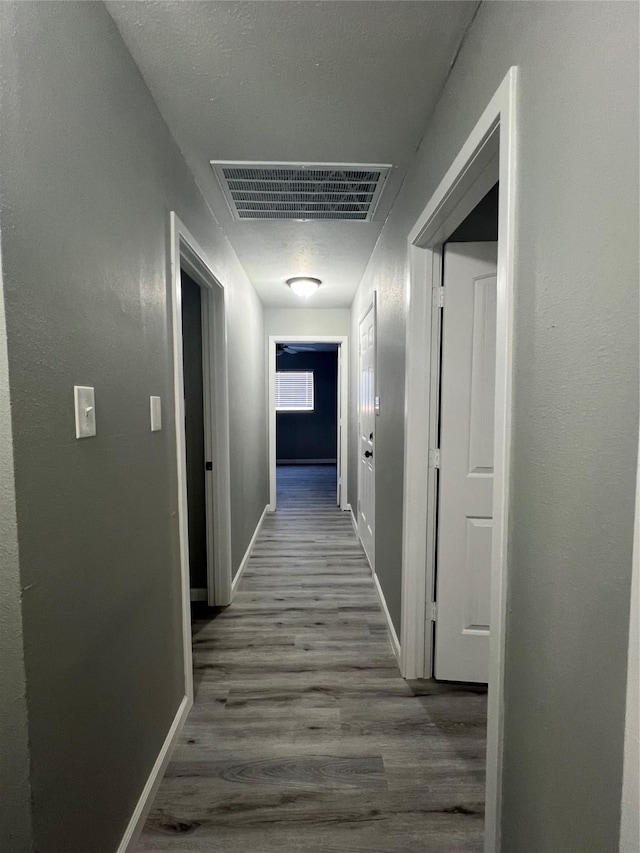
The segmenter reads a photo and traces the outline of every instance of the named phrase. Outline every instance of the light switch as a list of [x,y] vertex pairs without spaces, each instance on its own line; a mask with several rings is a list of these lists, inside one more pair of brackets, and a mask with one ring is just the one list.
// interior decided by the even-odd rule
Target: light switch
[[161,416],[161,398],[158,396],[150,396],[150,413],[151,431],[160,431],[162,427]]
[[74,395],[76,438],[82,438],[91,437],[96,435],[96,423],[95,400],[94,388],[86,386],[74,386]]

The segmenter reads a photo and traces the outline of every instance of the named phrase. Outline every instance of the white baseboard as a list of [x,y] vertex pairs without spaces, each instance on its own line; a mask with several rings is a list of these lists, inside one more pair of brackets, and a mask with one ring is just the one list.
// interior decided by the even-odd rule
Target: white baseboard
[[390,615],[382,589],[377,576],[374,572],[372,577],[387,624],[391,646],[394,654],[399,662],[401,650],[400,643]]
[[189,696],[185,695],[182,700],[160,751],[149,776],[117,850],[117,853],[127,853],[132,850],[140,835],[174,748],[193,703]]
[[[370,563],[365,551],[371,572],[374,584],[387,625],[392,651],[400,664],[400,654],[401,646],[387,606],[385,598],[377,576]],[[359,534],[357,520],[352,507],[348,505],[354,532],[359,541],[361,542]]]
[[208,590],[205,588],[190,588],[190,602],[204,602],[208,601]]
[[264,520],[266,514],[270,509],[269,505],[266,505],[261,515],[249,544],[234,578],[232,582],[232,595],[234,594],[251,555],[252,550]]

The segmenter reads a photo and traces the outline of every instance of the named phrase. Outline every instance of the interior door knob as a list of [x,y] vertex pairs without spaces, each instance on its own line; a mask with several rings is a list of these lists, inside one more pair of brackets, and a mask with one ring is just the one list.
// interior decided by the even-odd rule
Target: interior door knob
[[369,458],[373,456],[373,452],[368,450],[364,452],[364,454],[365,458]]

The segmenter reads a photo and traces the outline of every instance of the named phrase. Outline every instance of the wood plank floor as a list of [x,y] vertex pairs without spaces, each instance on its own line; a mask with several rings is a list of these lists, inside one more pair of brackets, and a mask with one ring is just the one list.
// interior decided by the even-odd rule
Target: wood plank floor
[[229,608],[216,614],[205,609],[193,627],[196,692],[195,703],[135,851],[203,851],[257,853],[308,851],[323,853],[415,851],[478,851],[482,850],[486,695],[481,688],[423,682],[408,683],[400,677],[365,557],[347,515],[335,507],[335,468],[318,466],[279,468],[279,512],[267,516],[234,602]]

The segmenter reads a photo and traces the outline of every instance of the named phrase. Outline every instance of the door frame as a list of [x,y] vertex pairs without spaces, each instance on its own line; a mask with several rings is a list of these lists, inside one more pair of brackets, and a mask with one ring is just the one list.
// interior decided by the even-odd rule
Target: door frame
[[173,349],[174,405],[178,488],[178,511],[185,667],[185,677],[190,684],[190,695],[193,696],[192,669],[187,484],[181,301],[182,297],[181,268],[201,287],[202,312],[205,455],[214,463],[211,476],[206,476],[208,583],[208,602],[212,607],[230,604],[232,571],[231,558],[230,486],[226,313],[224,286],[211,268],[204,252],[174,211],[170,213],[171,318]]
[[[361,493],[360,438],[361,434],[359,421],[361,393],[361,361],[360,328],[364,320],[371,311],[373,312],[374,342],[374,401],[376,396],[377,385],[377,291],[374,289],[368,302],[358,318],[357,327],[358,331],[356,409],[357,455],[358,464],[357,471],[357,482],[355,516],[357,534],[362,544],[362,538],[360,530],[360,501]],[[374,441],[373,504],[374,525],[371,549],[371,558],[367,555],[363,544],[362,546],[370,566],[371,572],[375,575],[376,530],[375,519],[375,505],[376,499],[375,478],[376,454],[375,445],[375,427],[374,429]],[[375,421],[376,413],[374,409],[374,423]]]
[[276,443],[275,379],[276,367],[276,344],[311,343],[323,343],[336,344],[338,348],[339,369],[338,373],[341,379],[339,391],[341,420],[341,447],[337,449],[340,456],[341,485],[340,494],[340,510],[349,510],[348,497],[348,423],[349,352],[348,348],[349,340],[348,336],[297,335],[270,335],[268,339],[268,427],[269,449],[269,499],[268,512],[275,512],[277,508],[277,494],[276,471],[277,464]]
[[486,853],[499,850],[503,740],[506,595],[508,572],[507,559],[511,440],[513,323],[516,231],[516,145],[517,67],[511,67],[408,236],[407,343],[402,588],[401,669],[405,678],[423,678],[432,676],[433,645],[431,628],[434,580],[436,531],[436,476],[433,453],[437,446],[437,389],[439,385],[440,311],[434,307],[442,282],[442,244],[499,179],[499,215],[498,238],[495,421],[495,458],[493,504],[494,527],[491,573],[491,628],[489,662],[485,844]]

